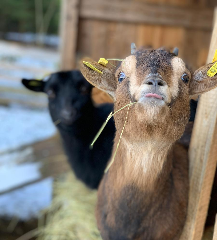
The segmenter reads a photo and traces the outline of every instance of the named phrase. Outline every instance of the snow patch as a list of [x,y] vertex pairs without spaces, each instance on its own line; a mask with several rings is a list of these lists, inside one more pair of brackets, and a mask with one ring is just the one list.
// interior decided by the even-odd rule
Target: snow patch
[[16,217],[20,220],[22,220],[26,221],[30,219],[35,217],[37,218],[40,214],[40,212],[49,206],[52,200],[52,188],[53,180],[52,178],[48,178],[44,180],[29,186],[23,187],[23,188],[4,195],[0,195],[0,216],[7,217]]
[[44,140],[49,138],[53,136],[56,132],[55,127],[52,122],[48,111],[38,111],[26,109],[0,107],[0,126],[1,124],[0,133],[0,155],[4,152],[11,151],[19,148],[25,145],[29,145],[35,142]]
[[28,147],[22,150],[9,153],[6,153],[2,155],[0,155],[0,168],[2,164],[3,165],[8,164],[6,165],[12,166],[21,163],[26,159],[28,158],[28,160],[33,160],[33,156],[32,158],[33,153],[33,149],[32,147]]
[[39,170],[41,165],[41,163],[28,163],[20,165],[12,166],[5,165],[7,166],[2,166],[0,169],[0,192],[6,191],[7,190],[21,185],[35,180],[40,179],[41,175]]

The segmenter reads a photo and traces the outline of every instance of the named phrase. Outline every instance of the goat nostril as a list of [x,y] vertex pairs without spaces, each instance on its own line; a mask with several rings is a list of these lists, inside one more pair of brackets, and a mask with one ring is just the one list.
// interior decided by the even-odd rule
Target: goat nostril
[[157,79],[156,79],[150,79],[146,81],[146,84],[149,85],[154,85],[155,87],[160,86],[158,87],[163,86],[166,84],[161,80]]
[[69,121],[74,119],[72,118],[74,118],[76,114],[76,110],[68,110],[64,109],[61,114],[61,116],[63,119]]

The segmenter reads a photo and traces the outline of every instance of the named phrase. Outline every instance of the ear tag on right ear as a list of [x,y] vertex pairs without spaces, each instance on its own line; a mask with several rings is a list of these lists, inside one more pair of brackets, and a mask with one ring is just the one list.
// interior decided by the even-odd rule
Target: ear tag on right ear
[[211,77],[215,76],[216,73],[217,75],[217,61],[207,72],[207,76]]
[[212,62],[216,62],[217,60],[217,51],[216,49],[213,60]]
[[98,69],[88,62],[84,61],[83,62],[84,64],[91,69],[101,74],[103,74],[103,72]]

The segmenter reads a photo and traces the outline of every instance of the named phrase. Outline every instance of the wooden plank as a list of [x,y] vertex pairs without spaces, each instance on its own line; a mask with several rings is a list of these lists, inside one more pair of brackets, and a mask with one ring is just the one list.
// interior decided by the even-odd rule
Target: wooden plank
[[[217,163],[217,136],[217,89],[216,89],[204,94],[200,98],[199,104],[197,111],[190,147],[189,151],[190,165],[190,186],[189,199],[188,214],[185,228],[182,235],[181,240],[201,240],[208,209],[209,201]],[[210,46],[209,55],[207,62],[211,62],[214,55],[215,49],[217,49],[217,17],[216,17]],[[215,16],[217,16],[217,7],[215,11]]]
[[80,19],[79,22],[78,43],[78,48],[77,46],[78,54],[80,59],[87,56],[91,56],[91,52],[92,52],[91,48],[92,44],[92,36],[93,34],[91,30],[93,29],[94,24],[94,20],[86,19]]
[[217,215],[216,218],[214,230],[214,233],[213,240],[217,240]]
[[170,5],[159,5],[142,2],[129,1],[125,2],[126,1],[109,0],[111,1],[103,0],[82,0],[80,10],[80,17],[84,18],[105,20],[122,22],[139,23],[153,24],[162,25],[167,25],[180,26],[188,28],[204,29],[211,30],[212,26],[213,10],[209,8],[187,7],[177,7]]
[[211,35],[211,32],[209,31],[200,30],[196,29],[185,29],[183,48],[182,52],[180,48],[180,53],[184,61],[189,65],[195,70],[197,69],[206,63],[209,47]]
[[[106,58],[107,56],[105,55],[106,51],[106,44],[105,46],[106,41],[107,23],[105,22],[94,20],[93,24],[92,33],[92,37],[91,42],[92,42],[91,46],[89,44],[89,48],[91,47],[91,57],[96,60],[103,57]],[[90,32],[90,29],[89,30]]]
[[106,56],[108,56],[108,58],[114,58],[115,55],[115,58],[119,58],[122,56],[118,56],[117,53],[117,48],[116,44],[118,41],[116,33],[117,31],[117,24],[114,22],[110,22],[108,26],[108,29],[106,41]]
[[61,44],[60,48],[61,60],[61,70],[69,70],[75,67],[76,65],[76,54],[77,42],[78,26],[79,10],[79,6],[80,0],[62,0],[61,21],[60,30],[61,28]]

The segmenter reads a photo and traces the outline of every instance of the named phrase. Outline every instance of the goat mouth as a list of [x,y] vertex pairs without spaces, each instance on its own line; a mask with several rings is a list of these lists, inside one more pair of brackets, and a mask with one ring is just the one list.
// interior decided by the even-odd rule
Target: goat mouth
[[148,93],[144,95],[146,96],[144,97],[150,98],[154,98],[158,99],[163,100],[163,97],[155,93]]

